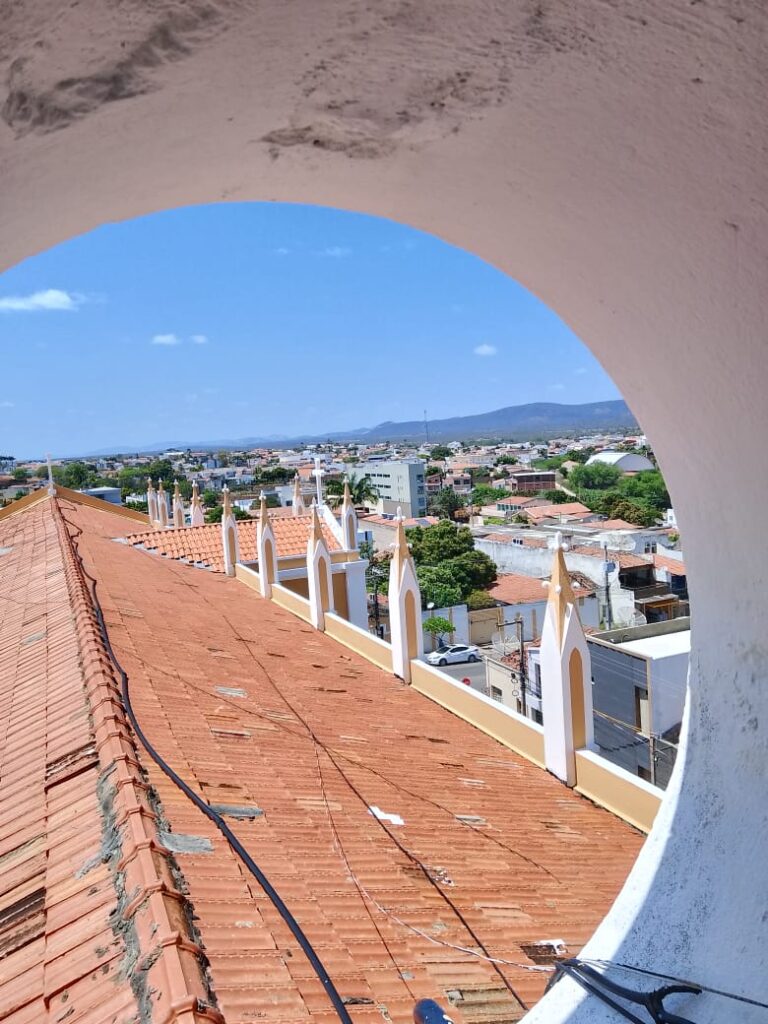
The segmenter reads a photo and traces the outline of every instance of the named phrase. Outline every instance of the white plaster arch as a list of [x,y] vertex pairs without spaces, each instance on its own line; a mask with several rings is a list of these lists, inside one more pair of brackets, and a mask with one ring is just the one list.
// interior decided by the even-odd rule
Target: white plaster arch
[[[760,994],[767,974],[765,849],[768,845],[768,668],[764,621],[768,592],[768,534],[762,526],[768,493],[768,415],[766,126],[768,7],[743,0],[508,0],[294,0],[190,0],[186,3],[71,5],[60,0],[21,0],[7,7],[0,47],[0,269],[102,223],[176,206],[230,199],[310,202],[386,216],[422,228],[481,256],[518,279],[560,314],[600,358],[649,432],[668,479],[685,542],[695,620],[688,744],[660,818],[618,903],[589,946],[592,956],[613,954],[722,987]],[[563,983],[529,1015],[532,1021],[609,1021],[610,1015]],[[705,997],[695,1008],[699,1024],[724,1019],[723,1005]]]

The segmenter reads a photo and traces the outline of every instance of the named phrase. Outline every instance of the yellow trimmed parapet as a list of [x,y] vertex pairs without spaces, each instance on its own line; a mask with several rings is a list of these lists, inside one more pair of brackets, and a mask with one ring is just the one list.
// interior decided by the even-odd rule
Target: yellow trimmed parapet
[[650,831],[664,795],[662,791],[644,780],[633,775],[594,752],[585,749],[576,751],[576,791],[608,810],[645,833]]
[[301,596],[289,590],[278,584],[272,584],[272,600],[277,604],[306,622],[311,622],[310,609],[309,601]]
[[521,715],[462,684],[421,661],[413,660],[411,664],[412,687],[421,693],[539,766],[544,768],[544,736],[542,727]]
[[325,633],[346,647],[356,652],[370,662],[390,673],[392,672],[392,650],[390,645],[372,634],[356,626],[337,615],[333,613],[325,612]]
[[241,563],[236,563],[235,568],[235,577],[251,589],[255,590],[259,594],[261,594],[260,578],[257,572]]

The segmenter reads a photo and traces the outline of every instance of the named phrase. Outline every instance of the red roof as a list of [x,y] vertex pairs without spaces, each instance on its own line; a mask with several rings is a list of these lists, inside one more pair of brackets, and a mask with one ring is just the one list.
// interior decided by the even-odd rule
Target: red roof
[[[489,595],[498,601],[511,605],[536,603],[546,601],[548,594],[545,584],[546,580],[516,573],[505,573],[499,575],[496,581],[488,590]],[[569,573],[574,590],[574,596],[579,597],[588,596],[596,592],[596,585],[582,574]]]
[[529,518],[535,521],[550,518],[558,518],[562,516],[577,516],[585,515],[590,516],[594,514],[584,505],[578,502],[567,502],[569,503],[554,504],[546,506],[537,506],[526,508],[523,513]]
[[[422,937],[415,929],[452,946],[474,945],[459,911],[492,955],[526,963],[522,945],[557,935],[576,953],[612,903],[643,841],[639,834],[497,742],[236,581],[114,542],[128,524],[105,508],[45,499],[0,522],[0,615],[0,830],[2,941],[0,1017],[9,1024],[65,1019],[77,1024],[119,1023],[150,1013],[156,1022],[332,1021],[327,998],[292,936],[218,831],[135,744],[120,703],[115,672],[101,641],[86,580],[77,568],[71,535],[96,583],[110,642],[128,675],[135,714],[158,751],[206,802],[259,811],[255,819],[229,820],[315,944],[356,1022],[410,1021],[414,1002],[423,995],[446,1002],[446,990],[461,989],[465,1002],[451,1014],[466,1024],[480,1019],[472,1006],[493,1004],[506,1021],[519,1017],[519,1004],[488,963]],[[503,972],[523,1001],[539,998],[546,976],[511,967]],[[368,808],[399,815],[404,824],[386,826]]]
[[[202,526],[152,530],[131,534],[125,538],[129,544],[145,548],[166,557],[202,564],[218,572],[225,571],[221,524],[207,524]],[[273,517],[270,513],[270,520],[277,546],[277,554],[279,558],[306,554],[312,515],[292,517],[281,515]],[[241,561],[252,561],[256,559],[257,522],[242,520],[237,522],[238,537]],[[327,524],[321,521],[321,528],[329,550],[340,550],[341,546],[333,532]]]
[[680,576],[686,576],[687,574],[684,563],[681,561],[662,554],[657,553],[653,555],[653,563],[656,568],[661,568],[667,570],[671,575]]

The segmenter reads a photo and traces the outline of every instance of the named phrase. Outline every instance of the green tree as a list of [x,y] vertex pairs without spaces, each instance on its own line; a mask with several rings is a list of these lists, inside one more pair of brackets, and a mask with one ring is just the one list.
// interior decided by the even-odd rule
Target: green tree
[[459,508],[463,508],[466,504],[464,498],[457,494],[451,488],[445,488],[432,498],[429,505],[429,511],[444,519],[452,520],[455,513]]
[[93,468],[81,461],[75,461],[62,466],[53,468],[53,473],[55,481],[65,487],[72,489],[81,489],[86,487],[93,482],[95,475]]
[[[378,498],[378,491],[368,474],[358,477],[353,473],[348,479],[351,497],[353,505],[359,506],[375,502]],[[332,499],[331,504],[340,504],[343,496],[344,488],[344,479],[330,479],[326,488],[326,495]]]
[[495,562],[486,554],[475,549],[450,560],[447,564],[451,565],[457,573],[461,572],[466,575],[467,584],[462,587],[463,596],[467,597],[472,590],[482,589],[491,585],[497,579],[497,568]]
[[417,570],[422,599],[423,608],[431,603],[436,607],[450,607],[460,603],[462,595],[461,589],[454,581],[451,572],[442,566],[420,566]]
[[615,487],[621,477],[621,472],[617,467],[601,463],[595,463],[590,465],[585,465],[574,468],[569,478],[569,482],[574,489],[581,490],[603,490]]
[[474,550],[474,540],[469,528],[456,525],[446,519],[434,525],[426,527],[416,527],[407,531],[408,539],[415,564],[437,565],[445,561]]
[[[206,523],[221,523],[223,514],[223,508],[220,504],[215,507],[209,508],[205,511],[205,519]],[[247,520],[251,518],[246,511],[235,505],[232,508],[232,514],[236,520]]]
[[215,490],[207,489],[202,492],[201,499],[203,506],[207,509],[212,509],[219,505],[219,495]]
[[496,603],[492,596],[483,590],[474,590],[466,597],[466,603],[469,610],[480,610],[495,607]]
[[641,526],[651,526],[655,524],[658,516],[655,510],[646,503],[631,499],[622,499],[617,501],[611,506],[609,514],[611,518],[624,520],[626,522]]
[[28,478],[29,474],[28,474],[27,470],[19,467],[13,470],[12,476],[14,481],[21,482],[25,482]]
[[562,504],[570,502],[574,499],[569,495],[562,491],[554,489],[556,490],[548,490],[541,492],[540,496],[547,499],[554,504]]
[[661,473],[657,470],[648,470],[623,478],[619,485],[619,491],[628,498],[638,499],[656,509],[660,512],[669,507],[671,503],[669,493]]
[[495,487],[485,484],[481,484],[474,487],[470,496],[470,502],[474,505],[478,505],[493,504],[498,500],[509,495],[510,492],[504,489]]
[[449,447],[442,445],[433,446],[429,456],[432,461],[443,461],[451,457],[453,453]]
[[438,616],[431,616],[423,622],[423,630],[430,634],[434,641],[440,641],[445,634],[451,634],[454,630],[453,624],[448,619]]
[[145,477],[144,486],[146,486],[146,479],[152,478],[156,485],[159,480],[163,481],[164,485],[172,484],[174,480],[175,472],[171,461],[167,459],[156,459],[151,462],[141,474]]

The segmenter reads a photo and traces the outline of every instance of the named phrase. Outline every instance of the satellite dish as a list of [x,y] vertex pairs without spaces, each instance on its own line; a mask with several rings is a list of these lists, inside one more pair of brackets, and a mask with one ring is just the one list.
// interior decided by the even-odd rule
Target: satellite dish
[[491,643],[495,654],[502,658],[513,653],[518,649],[518,645],[516,637],[513,633],[510,637],[504,630],[500,630],[493,633]]
[[647,619],[645,615],[638,611],[633,612],[632,626],[642,626],[647,625]]

